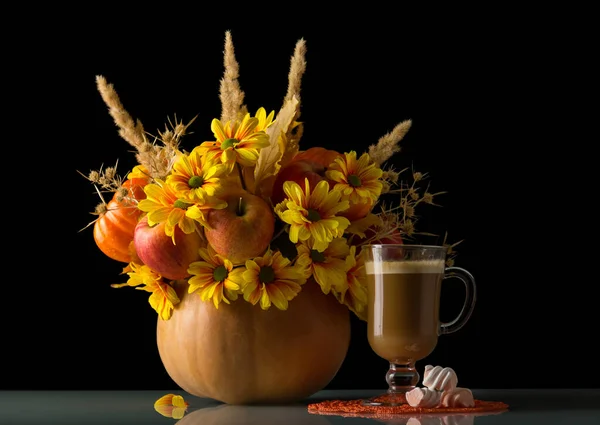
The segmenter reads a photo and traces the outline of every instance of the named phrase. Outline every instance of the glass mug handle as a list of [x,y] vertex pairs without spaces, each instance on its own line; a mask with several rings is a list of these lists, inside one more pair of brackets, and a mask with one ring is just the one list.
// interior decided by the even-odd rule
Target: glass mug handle
[[465,300],[461,311],[455,319],[449,322],[444,322],[440,324],[440,334],[449,334],[457,331],[465,325],[469,319],[473,311],[476,300],[476,287],[474,277],[465,269],[458,267],[446,267],[443,279],[456,278],[462,281],[465,286]]

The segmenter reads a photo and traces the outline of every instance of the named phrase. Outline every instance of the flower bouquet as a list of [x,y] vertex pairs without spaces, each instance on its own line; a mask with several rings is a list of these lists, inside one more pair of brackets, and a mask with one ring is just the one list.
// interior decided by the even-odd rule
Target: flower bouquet
[[[385,164],[399,149],[398,144],[412,125],[410,121],[403,121],[363,152],[341,152],[322,146],[300,149],[304,125],[300,118],[300,83],[306,67],[304,39],[298,41],[291,59],[287,93],[277,114],[262,107],[253,113],[244,106],[244,93],[238,84],[239,68],[235,58],[231,34],[226,31],[224,58],[225,72],[220,85],[221,115],[210,122],[210,136],[185,150],[182,142],[194,120],[170,122],[165,131],[153,136],[125,110],[113,86],[102,76],[95,78],[98,89],[123,139],[135,148],[137,164],[122,178],[114,166],[90,172],[88,176],[102,200],[93,213],[98,216],[91,224],[96,245],[106,256],[125,264],[122,274],[128,277],[113,287],[133,287],[150,293],[149,304],[158,314],[157,342],[162,361],[175,382],[190,393],[233,403],[294,400],[310,395],[327,385],[340,367],[349,345],[349,313],[365,321],[367,296],[361,245],[368,243],[400,243],[417,235],[415,209],[422,204],[435,205],[435,195],[422,186],[427,176],[410,169],[409,183],[400,179],[402,173]],[[452,261],[453,245],[447,247]]]

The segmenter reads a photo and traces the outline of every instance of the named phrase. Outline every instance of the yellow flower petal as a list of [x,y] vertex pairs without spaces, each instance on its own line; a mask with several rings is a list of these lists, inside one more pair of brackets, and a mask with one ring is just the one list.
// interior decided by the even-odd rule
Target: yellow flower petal
[[157,400],[154,404],[154,409],[160,414],[166,417],[176,419],[181,419],[185,414],[189,405],[182,396],[174,394],[166,394]]

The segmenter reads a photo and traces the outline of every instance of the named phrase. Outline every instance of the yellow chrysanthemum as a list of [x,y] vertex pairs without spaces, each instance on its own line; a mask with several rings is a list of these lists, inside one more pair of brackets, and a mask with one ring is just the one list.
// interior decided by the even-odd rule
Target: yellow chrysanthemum
[[189,234],[197,230],[197,222],[204,226],[208,226],[205,215],[208,210],[215,209],[221,209],[227,206],[226,202],[217,198],[202,194],[198,195],[198,199],[192,201],[181,197],[180,193],[176,191],[173,187],[157,179],[157,183],[148,184],[144,188],[147,198],[138,202],[138,208],[143,211],[148,213],[148,224],[152,226],[158,223],[165,222],[165,233],[174,239],[174,230],[177,225],[184,233]]
[[351,223],[347,218],[335,215],[340,212],[346,210],[349,206],[349,202],[340,200],[342,193],[336,190],[330,190],[327,181],[320,181],[311,193],[310,183],[306,178],[304,191],[296,182],[286,181],[282,187],[287,198],[275,206],[275,211],[284,223],[290,224],[289,233],[290,240],[293,242],[313,240],[313,249],[323,252],[334,238],[342,236],[345,230]]
[[349,199],[351,203],[356,204],[373,203],[377,202],[383,188],[383,184],[380,179],[382,175],[383,171],[372,161],[367,153],[363,153],[357,161],[357,155],[355,151],[351,151],[342,156],[338,157],[326,172],[326,177],[335,182],[334,189],[342,191],[344,197]]
[[346,231],[351,234],[364,239],[367,235],[367,230],[381,227],[382,223],[382,219],[377,214],[369,213],[366,217],[353,221]]
[[245,262],[246,270],[243,274],[244,282],[242,289],[244,299],[254,305],[259,302],[262,309],[267,310],[272,304],[280,310],[287,310],[289,301],[296,297],[301,290],[301,286],[306,282],[305,271],[301,265],[292,265],[289,259],[285,258],[279,251],[274,251],[268,250],[264,256],[248,260]]
[[364,256],[362,251],[356,256],[356,246],[352,246],[345,260],[347,269],[346,280],[341,291],[334,289],[334,293],[340,302],[344,304],[362,320],[367,320],[367,299],[366,276],[364,264]]
[[298,253],[298,258],[297,262],[308,269],[325,294],[329,294],[332,288],[340,292],[344,289],[346,282],[347,265],[345,259],[350,250],[346,239],[341,237],[333,239],[326,249],[322,252],[315,249],[312,241],[304,242],[297,247]]
[[221,189],[220,179],[228,170],[224,165],[218,164],[214,156],[204,156],[200,154],[200,149],[197,147],[188,154],[181,154],[173,165],[172,173],[166,178],[166,182],[187,199],[196,200],[201,199],[205,195],[214,196]]
[[199,147],[199,152],[203,155],[213,155],[226,165],[232,169],[236,162],[243,166],[254,166],[259,156],[260,149],[269,145],[269,136],[263,131],[256,130],[259,123],[259,119],[246,114],[242,121],[228,122],[224,125],[217,119],[212,119],[211,128],[217,141],[203,142]]
[[112,287],[117,288],[128,286],[136,287],[135,289],[151,292],[149,299],[150,305],[159,315],[162,320],[168,320],[171,316],[175,305],[179,304],[180,300],[174,288],[169,283],[164,281],[161,275],[157,273],[147,266],[130,263],[126,269],[129,277],[128,281],[123,284],[113,284]]
[[265,108],[261,107],[256,112],[255,116],[258,120],[258,123],[254,131],[265,131],[273,122],[275,112],[273,111],[267,116]]
[[240,267],[234,269],[231,261],[222,257],[215,252],[211,245],[206,248],[200,248],[199,252],[203,261],[192,262],[189,266],[188,271],[192,276],[188,281],[189,285],[188,292],[191,293],[197,291],[203,301],[212,300],[217,309],[221,301],[228,304],[238,298],[238,293],[243,283],[243,273],[246,268]]

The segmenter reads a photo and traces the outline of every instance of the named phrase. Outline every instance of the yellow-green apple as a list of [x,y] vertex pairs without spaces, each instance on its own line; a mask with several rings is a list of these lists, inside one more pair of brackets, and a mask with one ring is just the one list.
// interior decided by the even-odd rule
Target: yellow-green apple
[[174,231],[174,240],[166,234],[164,229],[165,223],[159,223],[150,227],[146,215],[138,223],[135,229],[133,243],[137,255],[143,263],[164,277],[171,280],[184,279],[190,275],[187,270],[190,263],[200,259],[199,248],[207,245],[198,231],[186,235],[177,225]]
[[219,198],[225,200],[228,204],[227,208],[210,210],[207,216],[207,222],[209,227],[205,228],[205,235],[208,242],[216,252],[236,264],[244,263],[248,259],[262,255],[270,244],[274,232],[275,218],[270,205],[260,197],[242,189],[235,189],[219,195]]

